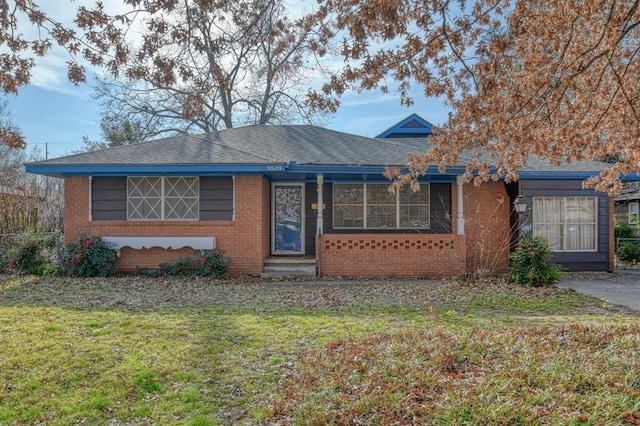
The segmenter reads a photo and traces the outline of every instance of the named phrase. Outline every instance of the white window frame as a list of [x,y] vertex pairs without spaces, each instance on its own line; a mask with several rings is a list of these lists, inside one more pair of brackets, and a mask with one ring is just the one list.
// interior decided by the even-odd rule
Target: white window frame
[[[199,220],[199,183],[199,177],[187,176],[129,176],[127,179],[127,221],[195,221]],[[160,213],[159,217],[132,217],[137,210],[132,203],[131,189],[133,184],[133,179],[148,179],[159,180],[160,185],[159,192]],[[168,196],[167,194],[171,189],[171,183],[167,181],[176,179],[181,179],[185,180],[196,195],[192,196],[183,195],[177,196]],[[169,205],[171,201],[177,201],[190,200],[191,205],[188,210],[195,211],[195,216],[169,217],[175,210]],[[145,193],[140,197],[136,197],[136,199],[146,200]],[[196,188],[192,188],[194,184]]]
[[[430,184],[426,183],[420,183],[420,192],[426,192],[429,202],[425,204],[409,204],[400,202],[400,191],[395,190],[395,227],[369,227],[367,223],[367,189],[368,185],[384,185],[388,187],[389,183],[371,183],[349,182],[337,182],[332,185],[332,223],[333,229],[350,229],[387,230],[427,230],[431,228]],[[362,215],[363,226],[336,226],[335,219],[335,192],[337,187],[342,184],[345,185],[361,185],[363,190]],[[427,216],[427,226],[421,227],[400,227],[400,214],[402,206],[410,207],[411,206],[426,206],[429,212]],[[403,187],[402,190],[411,191],[409,187]],[[353,206],[353,203],[348,204]]]
[[[563,247],[558,247],[552,246],[550,241],[550,250],[553,252],[598,252],[598,198],[591,196],[579,196],[557,197],[543,197],[533,197],[533,202],[535,206],[536,200],[562,200],[562,223],[554,223],[551,225],[561,225],[562,229],[561,239]],[[567,223],[566,219],[567,199],[589,199],[593,200],[595,205],[593,222]],[[594,249],[569,250],[566,247],[568,241],[567,230],[568,225],[592,225],[594,228],[593,245]],[[549,225],[549,223],[536,223],[535,213],[532,212],[532,230],[533,236],[545,236],[537,227],[545,225]]]
[[638,217],[640,213],[639,205],[638,201],[632,201],[628,203],[628,208],[627,221],[629,225],[637,226],[638,224]]

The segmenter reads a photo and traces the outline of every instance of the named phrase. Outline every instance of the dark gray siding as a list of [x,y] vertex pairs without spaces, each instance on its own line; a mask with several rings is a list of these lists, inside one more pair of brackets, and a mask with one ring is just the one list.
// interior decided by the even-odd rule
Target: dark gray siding
[[[126,220],[126,211],[127,177],[94,177],[92,184],[92,213],[94,221],[109,220]],[[233,215],[234,188],[232,176],[225,177],[200,177],[200,193],[200,220],[233,220]]]
[[544,197],[569,197],[576,196],[581,197],[598,196],[598,252],[555,252],[550,261],[560,264],[570,271],[607,271],[609,267],[608,263],[609,249],[608,198],[606,194],[582,188],[582,181],[576,180],[521,180],[520,185],[522,195],[526,197],[529,208],[527,223],[531,224],[530,209],[532,205],[532,198],[537,196]]
[[[447,234],[451,232],[450,214],[451,210],[451,184],[445,183],[430,184],[430,198],[431,208],[430,229],[421,230],[407,229],[396,230],[388,229],[333,229],[332,192],[332,184],[323,184],[323,198],[325,206],[323,214],[324,232],[328,234],[412,234],[420,233],[429,234]],[[315,239],[317,220],[317,213],[311,209],[311,205],[317,202],[317,184],[308,182],[305,187],[305,255],[315,255]]]
[[629,203],[634,202],[638,202],[638,199],[631,199],[629,200],[616,201],[615,205],[615,209],[616,223],[628,224],[628,215]]
[[200,220],[233,220],[233,204],[234,196],[233,177],[200,177]]
[[109,220],[126,220],[126,177],[93,177],[91,188],[92,206],[92,219],[96,221]]

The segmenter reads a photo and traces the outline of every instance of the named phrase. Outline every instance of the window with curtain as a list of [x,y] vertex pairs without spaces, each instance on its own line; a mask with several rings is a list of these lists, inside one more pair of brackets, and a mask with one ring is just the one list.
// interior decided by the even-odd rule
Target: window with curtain
[[389,184],[349,184],[335,183],[333,187],[333,228],[391,229],[428,229],[430,225],[429,184],[421,184],[421,190],[416,192],[406,187],[394,193],[388,191]]
[[199,220],[199,177],[127,177],[127,220]]
[[629,202],[628,207],[628,224],[631,225],[638,225],[639,204],[636,200],[635,202]]
[[597,251],[597,197],[533,197],[533,209],[532,227],[533,235],[543,237],[548,241],[552,251],[560,252]]

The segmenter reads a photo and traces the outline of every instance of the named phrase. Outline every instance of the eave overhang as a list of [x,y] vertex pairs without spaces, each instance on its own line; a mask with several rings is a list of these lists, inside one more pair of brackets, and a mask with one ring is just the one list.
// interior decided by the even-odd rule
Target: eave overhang
[[[292,161],[288,163],[235,164],[63,164],[29,163],[25,164],[26,172],[61,178],[73,176],[205,176],[228,175],[263,175],[277,180],[296,179],[313,180],[314,176],[322,174],[330,180],[335,179],[345,179],[350,176],[354,178],[361,177],[384,180],[383,174],[387,167],[386,165],[363,165],[359,164],[347,165],[301,164]],[[520,179],[563,180],[585,180],[599,173],[595,171],[555,171],[551,172],[533,171],[522,171],[518,174]],[[449,181],[465,173],[465,167],[449,167],[441,174],[435,166],[429,168],[424,179],[433,180]],[[624,181],[640,181],[640,175],[632,174],[620,177]],[[407,173],[408,169],[396,165],[402,172]]]
[[[361,176],[379,177],[381,181],[385,179],[382,175],[388,166],[374,165],[334,165],[312,164],[298,164],[293,161],[288,163],[254,164],[186,164],[182,165],[170,164],[59,164],[29,163],[25,165],[26,172],[61,178],[73,176],[204,176],[227,175],[263,175],[282,180],[289,178],[296,179],[314,178],[317,174],[322,174],[329,178],[342,176],[363,177]],[[427,170],[427,177],[438,177],[444,179],[453,179],[464,172],[463,168],[450,168],[444,173],[440,173],[435,166]],[[400,170],[404,173],[408,172],[406,168]]]
[[286,164],[179,164],[81,164],[77,165],[71,164],[52,164],[31,163],[25,164],[26,172],[62,178],[72,176],[194,176],[222,175],[241,174],[263,174],[269,172],[284,172],[290,166]]

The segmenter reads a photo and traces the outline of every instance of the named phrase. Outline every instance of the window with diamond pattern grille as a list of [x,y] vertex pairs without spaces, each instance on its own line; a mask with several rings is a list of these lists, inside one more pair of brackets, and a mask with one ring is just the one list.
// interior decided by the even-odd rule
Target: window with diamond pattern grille
[[127,177],[127,220],[199,220],[199,177]]

